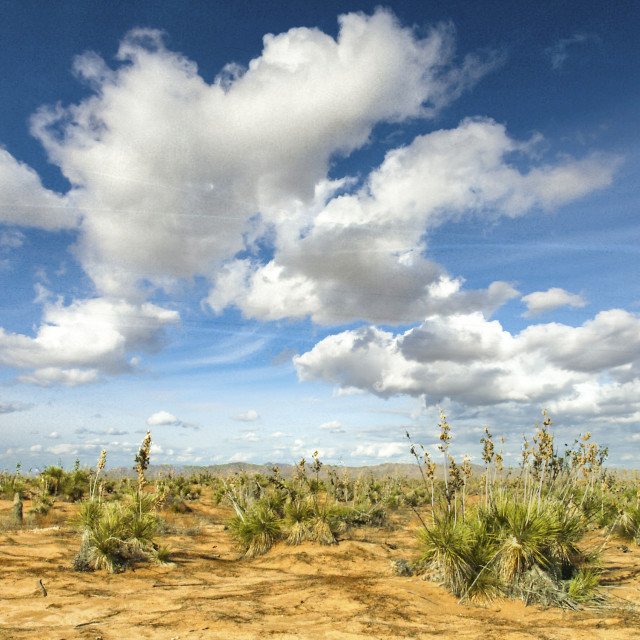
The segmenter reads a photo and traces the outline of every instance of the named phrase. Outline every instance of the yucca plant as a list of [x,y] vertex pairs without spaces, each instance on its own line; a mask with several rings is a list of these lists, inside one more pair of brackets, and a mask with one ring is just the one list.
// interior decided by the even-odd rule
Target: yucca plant
[[639,536],[640,532],[640,509],[630,506],[621,509],[612,531],[624,539],[630,541],[636,540]]
[[119,504],[111,503],[105,505],[99,518],[96,519],[92,527],[86,530],[83,543],[86,548],[87,556],[90,567],[94,569],[105,569],[113,573],[124,566],[127,560],[126,544],[127,530],[126,517]]
[[[595,473],[599,473],[606,450],[587,443],[589,434],[578,441],[580,448],[564,458],[573,460],[573,471],[553,449],[553,437],[548,431],[551,421],[544,411],[543,427],[538,429],[532,445],[525,440],[521,477],[513,483],[501,473],[502,451],[495,453],[491,434],[485,429],[483,456],[486,467],[482,481],[484,497],[478,507],[464,511],[462,519],[456,517],[454,486],[459,475],[453,458],[449,456],[451,472],[440,504],[433,505],[431,525],[427,525],[423,519],[418,538],[422,551],[421,566],[462,599],[485,599],[504,594],[531,602],[574,607],[600,597],[596,592],[600,574],[596,566],[598,554],[583,551],[579,545],[590,525],[604,510],[604,499],[594,497]],[[625,516],[618,519],[618,527],[629,537],[638,537],[640,512],[627,509]],[[449,427],[441,413],[441,450],[449,444]],[[421,459],[412,443],[411,451],[420,464]]]
[[536,503],[524,504],[518,501],[506,499],[503,495],[482,513],[486,529],[496,538],[497,546],[495,565],[497,574],[505,581],[511,581],[535,564],[544,568],[550,565],[548,554],[550,542],[558,535],[558,524],[551,511]]
[[431,525],[423,527],[418,534],[418,540],[422,553],[420,561],[423,567],[457,596],[463,596],[470,588],[476,575],[472,559],[474,542],[473,530],[463,521],[457,521],[447,506],[438,513],[434,512]]
[[239,514],[232,519],[229,525],[229,529],[244,556],[248,558],[263,554],[269,551],[275,542],[281,538],[283,521],[277,513],[264,501],[258,500],[243,514]]
[[284,509],[285,517],[284,523],[288,533],[286,540],[287,545],[297,545],[310,538],[311,530],[311,521],[313,513],[313,505],[307,500],[298,498],[286,504]]
[[171,557],[171,548],[167,545],[159,545],[157,549],[156,548],[154,552],[153,557],[158,564],[165,565],[171,564],[170,555]]
[[337,544],[336,536],[346,531],[347,527],[342,511],[334,505],[325,501],[321,503],[316,501],[313,505],[310,533],[310,539],[320,544],[328,545]]
[[601,573],[597,568],[589,567],[577,570],[574,576],[568,581],[567,590],[567,596],[574,604],[581,604],[593,601],[602,597],[598,590],[601,578]]

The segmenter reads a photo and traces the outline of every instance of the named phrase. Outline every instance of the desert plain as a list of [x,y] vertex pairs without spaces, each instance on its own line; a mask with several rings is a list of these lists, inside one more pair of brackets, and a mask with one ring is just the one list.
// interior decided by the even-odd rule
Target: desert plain
[[[397,576],[392,569],[393,561],[414,559],[419,552],[415,535],[420,523],[408,508],[392,512],[389,526],[351,528],[332,546],[308,542],[292,547],[280,542],[263,556],[242,559],[225,525],[234,513],[229,505],[218,504],[206,489],[188,513],[163,513],[168,528],[161,541],[171,547],[171,564],[142,563],[121,573],[74,571],[73,559],[82,541],[78,527],[72,524],[77,504],[59,502],[37,526],[5,527],[0,533],[0,639],[102,640],[184,640],[269,638],[276,640],[325,638],[335,640],[414,638],[529,640],[601,639],[618,640],[640,638],[640,547],[611,537],[598,542],[604,543],[602,590],[609,598],[607,605],[575,611],[526,605],[522,602],[499,598],[488,604],[461,603],[440,585],[417,576]],[[13,503],[6,500],[0,502],[0,519],[8,520]]]

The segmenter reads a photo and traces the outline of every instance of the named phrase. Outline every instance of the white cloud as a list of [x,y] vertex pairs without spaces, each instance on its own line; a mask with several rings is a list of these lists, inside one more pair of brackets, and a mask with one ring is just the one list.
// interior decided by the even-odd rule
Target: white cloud
[[146,422],[148,426],[163,426],[168,425],[173,426],[177,426],[181,424],[181,421],[172,414],[168,412],[164,411],[160,411],[153,414],[147,418]]
[[409,452],[409,448],[406,442],[391,442],[389,443],[381,443],[362,445],[358,445],[353,452],[353,457],[363,457],[390,460],[399,456],[407,456]]
[[81,444],[61,443],[46,448],[46,452],[55,455],[77,455],[81,452],[88,453],[99,451],[101,445],[97,444]]
[[429,317],[419,326],[399,335],[373,327],[366,327],[329,336],[320,342],[310,351],[293,359],[301,380],[321,380],[347,388],[353,387],[383,397],[399,394],[426,395],[429,405],[446,398],[468,405],[487,405],[511,402],[520,403],[559,402],[585,395],[589,383],[599,388],[601,396],[613,395],[613,388],[628,394],[640,378],[640,317],[622,310],[604,311],[577,328],[556,323],[531,325],[516,335],[506,331],[498,321],[489,321],[479,313]]
[[247,442],[259,442],[261,439],[255,431],[250,431],[245,433],[235,437],[234,436],[234,440],[239,440]]
[[52,431],[47,437],[47,438],[52,439],[58,439],[60,438],[60,434],[58,432]]
[[[508,283],[495,282],[485,291],[463,291],[461,280],[450,277],[443,268],[428,259],[428,232],[445,222],[471,216],[492,220],[500,216],[516,217],[535,210],[549,210],[609,184],[618,161],[591,156],[579,161],[561,160],[555,164],[534,166],[538,138],[522,143],[508,137],[505,127],[487,119],[466,119],[455,129],[438,131],[416,138],[409,146],[392,150],[357,192],[335,196],[324,205],[311,208],[312,219],[304,218],[305,226],[283,225],[277,228],[276,254],[266,265],[245,258],[225,264],[207,301],[216,312],[233,303],[247,316],[269,320],[310,316],[317,323],[341,323],[360,319],[376,323],[407,324],[431,314],[481,311],[490,312],[519,293]],[[531,167],[527,170],[517,167],[509,158],[517,153]]]
[[[50,230],[76,227],[78,223],[78,211],[71,206],[66,198],[44,188],[36,172],[24,164],[19,162],[7,151],[0,147],[0,223],[22,226],[34,226]],[[13,238],[17,237],[13,231]]]
[[249,422],[259,420],[260,416],[258,412],[252,409],[240,414],[236,415],[232,417],[233,420],[240,421]]
[[33,384],[45,387],[58,384],[65,386],[72,387],[94,383],[100,381],[100,375],[97,369],[62,368],[58,367],[46,367],[37,369],[30,373],[23,374],[18,376],[17,380],[22,383]]
[[34,338],[25,335],[8,333],[0,327],[0,363],[10,367],[35,370],[20,376],[21,381],[44,385],[59,383],[72,386],[98,381],[100,374],[112,375],[134,370],[128,355],[133,351],[141,350],[151,352],[157,351],[164,344],[166,327],[178,322],[178,313],[149,303],[133,304],[124,301],[105,298],[96,298],[82,301],[76,301],[65,307],[61,301],[45,303],[42,323]]
[[25,237],[23,233],[17,230],[13,229],[12,230],[4,231],[0,232],[0,249],[15,249],[20,247],[23,245]]
[[31,453],[40,453],[42,450],[42,446],[40,445],[32,445],[29,450],[30,450]]
[[242,452],[237,452],[233,454],[229,457],[229,462],[246,462],[254,458],[256,454],[249,452],[244,451]]
[[77,58],[74,71],[95,93],[75,106],[43,108],[32,119],[32,131],[73,186],[66,199],[83,212],[77,255],[103,295],[133,295],[135,283],[145,279],[159,286],[170,286],[173,280],[198,274],[210,275],[218,261],[231,258],[262,230],[252,219],[258,210],[264,223],[282,224],[293,216],[296,230],[318,184],[324,182],[332,157],[345,156],[366,143],[378,122],[431,116],[499,63],[498,59],[467,56],[460,66],[455,67],[453,27],[441,24],[424,35],[400,25],[390,12],[378,9],[371,17],[358,13],[342,16],[337,40],[316,29],[297,28],[281,34],[264,36],[263,52],[240,73],[223,72],[214,85],[205,84],[193,62],[165,47],[161,32],[149,29],[133,29],[122,42],[117,58],[121,65],[112,70],[93,52]]
[[557,308],[563,306],[580,307],[584,307],[587,303],[580,294],[572,294],[560,288],[555,287],[543,292],[535,292],[522,297],[523,302],[527,305],[527,311],[523,315],[526,317],[537,315]]
[[319,426],[319,429],[329,431],[333,433],[344,433],[344,428],[343,430],[340,422],[335,420],[324,423]]

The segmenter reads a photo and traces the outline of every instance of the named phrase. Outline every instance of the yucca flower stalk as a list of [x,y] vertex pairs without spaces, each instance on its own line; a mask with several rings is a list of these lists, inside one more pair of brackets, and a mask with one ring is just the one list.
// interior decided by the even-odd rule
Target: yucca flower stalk
[[313,512],[313,506],[307,501],[298,498],[288,503],[285,507],[285,524],[288,529],[288,536],[285,542],[289,545],[297,545],[310,538],[311,530],[311,523]]
[[490,497],[489,481],[490,475],[490,469],[495,455],[494,446],[492,439],[492,435],[489,431],[487,426],[484,427],[485,435],[481,439],[483,446],[482,458],[485,464],[485,504],[488,505]]
[[441,409],[439,409],[440,413],[440,422],[438,425],[441,431],[439,437],[440,443],[437,448],[442,452],[443,456],[444,481],[445,485],[445,492],[448,496],[448,482],[447,465],[449,442],[451,440],[450,427],[446,421],[446,417]]
[[465,453],[461,467],[463,485],[462,483],[462,515],[464,520],[466,509],[466,491],[467,481],[473,476],[473,471],[470,462],[469,456]]
[[146,483],[145,474],[150,462],[151,434],[149,430],[147,430],[146,435],[135,458],[136,465],[134,466],[134,470],[136,470],[138,475],[138,493],[141,494]]
[[106,464],[106,459],[107,453],[105,449],[103,449],[100,454],[96,467],[96,473],[92,483],[90,479],[90,490],[89,492],[91,501],[95,500],[96,490],[98,486],[100,472],[105,468]]

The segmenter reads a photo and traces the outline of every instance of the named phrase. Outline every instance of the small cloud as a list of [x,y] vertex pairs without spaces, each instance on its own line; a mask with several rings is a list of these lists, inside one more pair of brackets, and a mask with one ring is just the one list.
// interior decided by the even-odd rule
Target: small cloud
[[246,422],[258,420],[260,417],[257,411],[253,410],[250,410],[246,412],[232,417],[233,420]]
[[345,431],[341,427],[341,423],[337,421],[332,421],[321,424],[319,427],[320,429],[329,431],[332,433],[344,433]]
[[283,432],[279,431],[271,434],[270,435],[271,438],[280,438],[287,437],[287,434]]
[[25,237],[24,234],[16,230],[11,231],[3,231],[0,235],[0,249],[12,249],[19,248],[23,245]]
[[370,457],[388,460],[408,453],[408,449],[405,442],[386,443],[363,445],[358,445],[353,455],[356,456]]
[[590,42],[599,42],[597,36],[581,33],[577,33],[573,37],[561,39],[553,45],[545,49],[545,52],[551,61],[552,68],[559,71],[563,66],[569,56],[569,50],[576,45],[586,44]]
[[128,432],[124,430],[120,430],[112,427],[107,430],[105,434],[108,435],[115,436],[122,435],[126,435],[129,433]]
[[[59,439],[60,437],[59,433],[55,431],[53,431],[47,436],[46,437],[50,439]],[[76,433],[80,432],[78,431],[80,430],[76,430]]]
[[250,431],[238,436],[234,437],[234,440],[241,440],[247,442],[256,442],[260,441],[260,437],[258,435],[255,431]]
[[160,411],[153,414],[147,418],[146,422],[148,426],[179,426],[183,423],[171,413],[164,411]]
[[254,454],[247,452],[236,452],[229,458],[229,462],[244,462],[248,461],[254,457]]
[[42,450],[42,446],[40,445],[34,445],[30,447],[30,452],[33,453],[40,453]]
[[24,403],[16,402],[0,402],[0,414],[5,414],[29,410],[33,405]]
[[563,289],[555,287],[543,292],[535,292],[522,297],[522,301],[527,305],[527,310],[522,316],[529,317],[553,310],[562,306],[579,307],[584,307],[587,303],[580,294],[572,294]]
[[40,283],[37,283],[34,285],[35,295],[36,293],[33,303],[36,304],[44,303],[51,299],[52,295],[50,291]]

